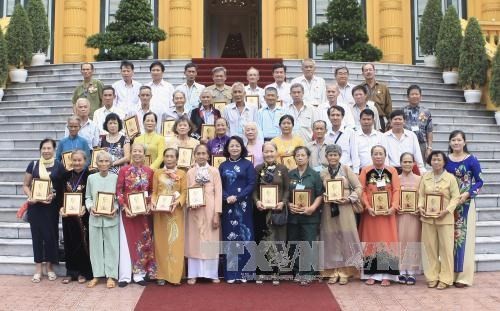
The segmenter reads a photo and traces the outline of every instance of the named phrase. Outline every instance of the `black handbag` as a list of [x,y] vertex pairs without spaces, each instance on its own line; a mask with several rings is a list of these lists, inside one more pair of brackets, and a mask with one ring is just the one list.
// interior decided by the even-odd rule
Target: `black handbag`
[[287,224],[288,214],[288,208],[286,204],[285,204],[282,209],[281,211],[271,211],[271,223],[276,226],[282,226]]

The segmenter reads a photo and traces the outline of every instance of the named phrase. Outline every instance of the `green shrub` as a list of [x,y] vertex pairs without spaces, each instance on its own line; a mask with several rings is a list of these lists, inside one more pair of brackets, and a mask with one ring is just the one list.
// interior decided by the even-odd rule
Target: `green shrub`
[[422,16],[421,21],[419,32],[419,44],[422,51],[425,55],[433,55],[435,52],[438,39],[439,28],[442,21],[443,17],[441,10],[441,0],[429,0],[426,5]]
[[464,33],[464,37],[460,49],[459,74],[459,85],[466,89],[479,89],[480,87],[485,85],[488,67],[488,60],[485,48],[485,41],[479,24],[476,18],[472,17],[468,21],[468,23]]
[[1,26],[0,28],[0,89],[4,87],[6,83],[8,75],[8,69],[7,50],[7,44],[2,31]]
[[28,17],[30,21],[33,37],[33,46],[32,53],[45,53],[46,55],[50,42],[50,35],[49,28],[46,11],[44,6],[41,0],[29,0],[27,7],[27,11]]
[[498,45],[497,50],[493,59],[492,65],[491,78],[489,86],[490,97],[493,102],[494,103],[498,106],[500,106],[500,45]]
[[32,56],[33,38],[30,23],[26,12],[20,4],[16,4],[13,14],[11,17],[6,33],[5,38],[7,42],[7,52],[9,65],[15,66],[17,68],[22,68],[30,64]]
[[436,45],[436,55],[438,63],[444,71],[452,71],[457,68],[458,68],[460,56],[460,50],[457,48],[461,46],[462,38],[462,31],[459,17],[456,10],[453,6],[449,6],[441,23],[438,36],[438,41]]

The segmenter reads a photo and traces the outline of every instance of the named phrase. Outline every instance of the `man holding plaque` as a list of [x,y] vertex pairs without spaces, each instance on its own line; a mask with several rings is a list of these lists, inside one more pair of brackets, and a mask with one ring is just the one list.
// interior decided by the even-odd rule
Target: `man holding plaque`
[[246,123],[253,121],[256,122],[257,120],[257,114],[258,108],[252,105],[248,105],[245,101],[245,91],[243,83],[239,82],[235,82],[232,87],[232,98],[234,102],[229,105],[224,109],[223,116],[229,123],[229,136],[237,135],[243,138],[243,129]]
[[[138,96],[140,101],[139,105],[135,107],[133,111],[128,113],[128,116],[136,115],[141,133],[145,133],[144,122],[144,117],[147,113],[152,112],[160,118],[161,114],[157,114],[156,112],[152,110],[150,105],[152,97],[152,89],[148,86],[141,86],[139,89],[139,94]],[[160,133],[161,129],[161,123],[157,121],[155,128],[155,133]]]
[[259,76],[259,72],[256,68],[252,67],[247,70],[247,77],[248,85],[245,86],[245,92],[247,96],[258,96],[258,101],[259,103],[258,108],[265,105],[264,96],[264,89],[263,89],[258,86]]
[[67,119],[68,136],[62,139],[57,146],[56,157],[57,161],[62,161],[62,157],[63,153],[70,152],[76,150],[83,150],[88,160],[87,164],[91,163],[90,162],[90,151],[88,143],[84,138],[78,135],[78,133],[81,127],[80,123],[81,119],[77,116],[72,116]]

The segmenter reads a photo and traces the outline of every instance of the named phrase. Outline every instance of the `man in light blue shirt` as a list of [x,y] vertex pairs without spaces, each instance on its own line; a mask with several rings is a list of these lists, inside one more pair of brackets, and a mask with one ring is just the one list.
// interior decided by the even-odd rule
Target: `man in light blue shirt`
[[68,136],[60,140],[57,146],[56,153],[56,159],[60,161],[62,160],[62,153],[69,152],[77,150],[82,150],[85,152],[87,159],[87,164],[91,163],[90,162],[90,150],[87,141],[82,137],[78,135],[79,131],[81,127],[80,123],[81,121],[78,116],[72,116],[68,118],[67,123]]
[[224,109],[223,116],[227,121],[229,125],[229,136],[237,135],[243,137],[243,129],[245,125],[249,122],[257,122],[257,107],[251,105],[247,105],[245,101],[245,91],[244,84],[240,82],[237,82],[232,85],[232,96],[233,102]]
[[266,106],[260,109],[257,114],[257,123],[259,128],[259,132],[263,136],[265,141],[268,141],[275,137],[279,136],[281,132],[280,133],[279,121],[282,116],[286,114],[282,107],[275,105],[278,97],[278,92],[276,88],[272,87],[265,88],[265,96]]

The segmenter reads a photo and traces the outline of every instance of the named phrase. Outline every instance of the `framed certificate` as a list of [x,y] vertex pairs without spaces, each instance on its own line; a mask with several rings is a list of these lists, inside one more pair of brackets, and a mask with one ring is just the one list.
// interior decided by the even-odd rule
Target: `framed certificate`
[[174,136],[173,128],[175,121],[176,120],[165,120],[167,121],[163,121],[162,128],[162,132],[163,136],[167,137],[168,136]]
[[212,156],[212,166],[218,169],[221,164],[225,161],[226,161],[226,157],[222,156]]
[[311,205],[311,191],[309,190],[293,190],[293,204],[298,208],[304,209],[305,208]]
[[160,212],[170,212],[171,210],[171,205],[174,201],[174,195],[159,195],[156,203],[156,207],[155,211]]
[[246,157],[244,158],[246,159],[251,162],[252,162],[252,165],[254,163],[254,159],[253,155],[249,155]]
[[64,203],[63,205],[65,214],[66,214],[70,216],[76,216],[80,215],[80,213],[82,206],[82,193],[64,193]]
[[178,167],[186,168],[190,168],[192,165],[193,154],[193,150],[194,149],[190,148],[179,147],[178,149],[179,155],[178,161],[177,163]]
[[131,213],[136,215],[139,214],[144,214],[147,212],[146,207],[146,200],[144,192],[138,192],[136,193],[132,193],[128,194],[128,205],[130,209]]
[[326,181],[326,202],[332,202],[336,200],[339,200],[343,198],[344,183],[342,178],[338,178],[340,179],[331,179]]
[[62,155],[62,162],[64,167],[67,171],[71,171],[72,169],[72,163],[71,156],[73,151],[69,151],[67,152],[63,152]]
[[389,193],[386,191],[376,191],[378,192],[373,192],[372,199],[372,207],[377,215],[385,215],[388,213],[389,209]]
[[283,107],[283,101],[281,100],[277,100],[276,102],[276,106],[279,107]]
[[277,206],[278,202],[278,186],[276,185],[261,185],[260,188],[260,200],[265,208],[272,209],[273,209]]
[[259,97],[258,95],[246,95],[245,98],[246,103],[250,105],[254,105],[255,107],[260,108]]
[[89,168],[90,170],[94,170],[98,169],[97,164],[97,154],[102,151],[106,152],[108,151],[104,148],[94,148],[92,152],[92,157],[91,162]]
[[425,201],[425,217],[431,217],[435,218],[438,217],[441,212],[443,208],[443,198],[442,194],[438,193],[428,193],[430,194],[426,194]]
[[213,106],[214,106],[215,109],[219,110],[220,113],[222,114],[222,113],[225,108],[227,104],[225,101],[222,101],[218,102],[214,102]]
[[280,159],[282,164],[289,170],[295,169],[297,166],[294,158],[293,155],[289,155],[291,156],[281,156],[281,158]]
[[36,178],[35,177],[32,181],[31,188],[31,195],[32,199],[41,201],[45,201],[47,200],[50,193],[50,181]]
[[144,165],[147,166],[151,166],[152,161],[151,159],[151,155],[145,155],[144,161]]
[[130,139],[140,134],[140,128],[137,116],[135,115],[133,116],[128,118],[124,120],[125,131],[127,135]]
[[196,187],[192,187],[188,188],[187,192],[187,196],[188,206],[201,206],[205,205],[204,188],[201,186],[194,186]]
[[95,206],[95,210],[94,213],[98,214],[109,215],[113,213],[114,209],[114,193],[104,192],[97,192],[97,202]]
[[412,213],[416,212],[417,210],[417,191],[415,190],[401,190],[400,195],[401,212]]
[[214,125],[202,124],[201,127],[201,138],[203,138],[209,140],[214,138],[215,136],[215,127]]

